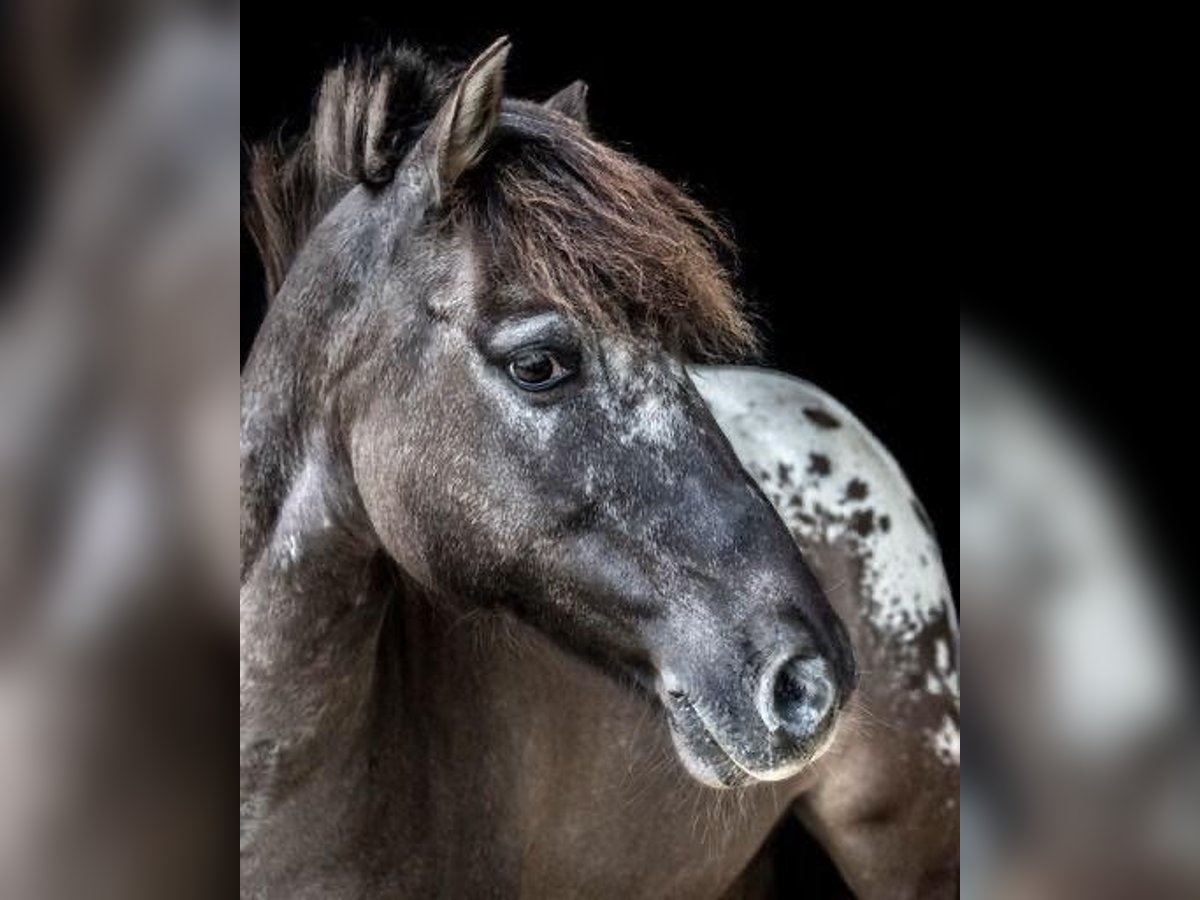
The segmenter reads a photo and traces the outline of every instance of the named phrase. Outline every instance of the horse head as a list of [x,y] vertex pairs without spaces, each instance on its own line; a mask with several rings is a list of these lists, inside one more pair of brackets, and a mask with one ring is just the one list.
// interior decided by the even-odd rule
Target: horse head
[[310,146],[316,161],[345,159],[355,182],[323,214],[294,254],[268,317],[303,333],[308,416],[333,457],[344,460],[345,480],[380,546],[420,590],[447,603],[508,610],[570,650],[656,696],[666,712],[679,757],[696,779],[727,786],[794,776],[826,747],[856,677],[847,635],[782,521],[740,463],[687,375],[684,363],[749,349],[754,334],[720,260],[727,242],[710,216],[683,192],[649,169],[592,138],[583,120],[584,88],[577,83],[543,104],[505,98],[502,84],[509,43],[502,39],[454,75],[398,54],[392,68],[343,72],[327,81],[318,110],[332,124]]

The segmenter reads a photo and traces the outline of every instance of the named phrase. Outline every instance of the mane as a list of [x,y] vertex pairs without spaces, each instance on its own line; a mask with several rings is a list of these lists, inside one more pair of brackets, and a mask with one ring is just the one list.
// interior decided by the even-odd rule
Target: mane
[[[638,161],[592,138],[581,124],[537,104],[505,99],[494,140],[481,164],[457,183],[445,207],[445,225],[468,230],[497,274],[528,287],[540,300],[603,329],[650,337],[690,360],[736,359],[756,351],[756,334],[724,261],[735,261],[734,246],[717,221],[686,192]],[[355,183],[385,183],[454,87],[457,68],[432,62],[417,50],[403,46],[339,65],[326,73],[307,132],[288,147],[278,141],[251,149],[251,204],[246,221],[262,256],[269,292],[274,295],[308,233]]]
[[460,66],[433,61],[416,47],[390,45],[375,53],[356,55],[325,72],[306,131],[289,141],[279,136],[249,148],[249,203],[244,220],[263,262],[268,296],[273,298],[309,233],[357,183],[383,184],[423,132],[455,85]]

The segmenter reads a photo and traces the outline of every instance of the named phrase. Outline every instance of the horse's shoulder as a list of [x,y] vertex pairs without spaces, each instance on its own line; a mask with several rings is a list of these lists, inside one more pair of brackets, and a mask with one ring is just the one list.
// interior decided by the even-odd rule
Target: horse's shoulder
[[818,386],[781,372],[749,366],[700,366],[690,369],[693,380],[743,464],[775,506],[803,550],[816,552],[834,546],[854,555],[862,566],[860,592],[865,613],[883,637],[910,641],[933,622],[944,622],[954,629],[954,610],[937,542],[929,518],[893,455],[848,408]]

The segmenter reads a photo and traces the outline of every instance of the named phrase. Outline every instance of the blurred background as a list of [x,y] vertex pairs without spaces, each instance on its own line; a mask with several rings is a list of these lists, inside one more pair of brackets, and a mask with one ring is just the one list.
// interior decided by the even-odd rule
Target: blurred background
[[[595,131],[687,186],[728,222],[742,250],[741,283],[767,327],[767,362],[819,383],[853,409],[893,451],[930,510],[962,599],[967,693],[962,892],[965,897],[1200,897],[1200,781],[1195,710],[1195,609],[1187,569],[1197,496],[1191,461],[1194,278],[1179,278],[1194,240],[1190,68],[1168,22],[994,16],[982,22],[798,15],[777,21],[740,9],[655,23],[612,6],[529,15],[502,8],[483,14],[348,3],[308,13],[293,5],[61,0],[15,0],[0,8],[0,180],[0,546],[0,897],[210,897],[234,893],[234,700],[238,406],[235,355],[244,360],[265,305],[257,259],[239,223],[238,143],[302,129],[322,68],[350,46],[401,37],[465,60],[501,32],[513,37],[510,91],[537,98],[584,77]],[[836,896],[836,879],[796,836],[784,884],[816,896]],[[959,390],[959,491],[953,484],[952,391]],[[959,380],[953,374],[955,306],[959,308]]]
[[949,143],[954,159],[952,258],[962,302],[960,345],[960,538],[966,745],[961,826],[964,898],[1119,898],[1200,896],[1200,737],[1196,699],[1196,606],[1190,565],[1197,495],[1190,421],[1195,380],[1189,310],[1195,293],[1186,211],[1195,204],[1194,140],[1179,114],[1185,65],[1169,22],[1095,16],[1064,20],[999,18],[959,35],[960,64],[946,71],[958,84]]
[[20,0],[0,6],[2,212],[0,340],[0,896],[7,898],[140,898],[233,896],[236,892],[236,687],[238,218],[239,38],[236,8],[210,4]]

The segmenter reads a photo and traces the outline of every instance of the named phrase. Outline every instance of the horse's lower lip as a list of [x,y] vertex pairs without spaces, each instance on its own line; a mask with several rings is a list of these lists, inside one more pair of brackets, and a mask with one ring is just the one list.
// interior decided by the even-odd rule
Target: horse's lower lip
[[[678,753],[693,776],[702,782],[714,787],[739,787],[756,780],[754,776],[735,761],[703,723],[690,704],[685,701],[676,709],[668,708],[672,735]],[[680,721],[681,714],[688,721]]]
[[677,750],[694,777],[712,786],[737,787],[756,782],[779,780],[796,773],[791,771],[756,772],[743,765],[724,745],[687,696],[678,692],[671,692],[666,705]]

